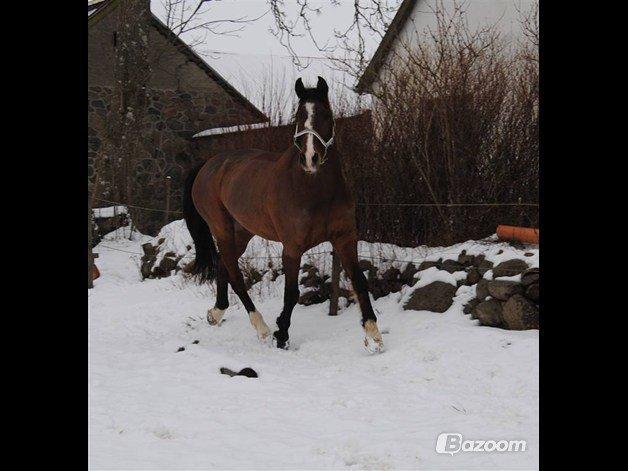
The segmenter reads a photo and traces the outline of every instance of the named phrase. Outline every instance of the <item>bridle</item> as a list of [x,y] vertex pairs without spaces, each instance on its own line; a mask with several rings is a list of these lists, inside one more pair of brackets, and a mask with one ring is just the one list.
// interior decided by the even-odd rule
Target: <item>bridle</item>
[[324,147],[324,153],[320,161],[320,165],[325,164],[328,148],[334,143],[335,129],[335,122],[333,122],[332,127],[332,135],[330,139],[326,141],[321,137],[319,133],[312,129],[304,129],[301,131],[297,132],[298,128],[298,123],[295,124],[295,133],[293,137],[293,142],[295,146],[302,154],[303,152],[297,142],[297,138],[306,134],[310,134],[316,137]]

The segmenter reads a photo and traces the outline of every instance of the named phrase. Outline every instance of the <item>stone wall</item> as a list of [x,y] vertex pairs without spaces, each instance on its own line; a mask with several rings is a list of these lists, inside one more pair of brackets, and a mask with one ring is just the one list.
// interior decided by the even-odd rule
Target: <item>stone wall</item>
[[[204,64],[153,19],[149,40],[151,69],[151,80],[143,134],[144,152],[136,162],[133,204],[154,208],[166,208],[166,177],[171,176],[170,209],[176,211],[181,209],[181,193],[185,177],[190,168],[203,159],[196,155],[192,136],[204,129],[260,122],[264,116],[206,70]],[[117,151],[110,138],[111,107],[116,14],[115,10],[89,24],[88,59],[88,159],[89,185],[93,185],[95,169],[99,169],[99,197],[106,199],[115,199],[112,189],[115,185],[114,165]],[[154,235],[164,223],[164,213],[132,210],[132,221],[141,232]],[[171,220],[181,216],[173,213]]]

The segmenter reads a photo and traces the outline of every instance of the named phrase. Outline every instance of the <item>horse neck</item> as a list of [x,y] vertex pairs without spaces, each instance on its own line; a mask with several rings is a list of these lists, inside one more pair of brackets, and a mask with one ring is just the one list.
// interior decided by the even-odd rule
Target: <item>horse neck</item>
[[302,168],[299,161],[299,152],[294,146],[284,154],[284,158],[285,168],[287,168],[291,176],[292,181],[297,185],[303,188],[307,188],[311,191],[319,191],[323,194],[331,194],[333,189],[337,187],[342,177],[340,162],[340,158],[333,145],[328,150],[327,157],[324,163],[320,166],[316,175],[308,175]]

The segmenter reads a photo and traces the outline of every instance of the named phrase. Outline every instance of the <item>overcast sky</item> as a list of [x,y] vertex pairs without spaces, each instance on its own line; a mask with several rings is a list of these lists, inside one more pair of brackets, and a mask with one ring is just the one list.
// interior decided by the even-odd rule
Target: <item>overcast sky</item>
[[[336,93],[343,87],[339,84],[354,85],[353,79],[330,69],[328,60],[311,60],[309,66],[304,70],[298,70],[292,62],[288,52],[269,30],[275,24],[271,12],[264,14],[269,8],[265,0],[215,0],[203,15],[207,18],[236,18],[244,16],[254,18],[264,15],[261,19],[246,25],[244,30],[230,35],[208,35],[203,44],[195,47],[196,51],[217,71],[256,105],[261,106],[261,92],[262,82],[270,77],[276,82],[283,85],[285,93],[291,93],[295,79],[301,76],[306,84],[315,84],[317,75],[323,76]],[[317,36],[317,40],[333,40],[334,29],[346,28],[351,22],[354,9],[354,0],[339,0],[335,6],[330,0],[311,0],[311,6],[321,6],[321,14],[313,17],[312,24]],[[318,57],[324,56],[307,36],[293,40],[294,48],[299,55]],[[289,18],[293,19],[298,7],[294,0],[285,0],[284,5]],[[156,15],[164,19],[163,0],[152,0],[152,8]],[[380,38],[370,37],[367,47],[370,54],[374,53]],[[191,43],[195,38],[189,35],[182,38]],[[391,5],[399,4],[402,0],[390,0]]]

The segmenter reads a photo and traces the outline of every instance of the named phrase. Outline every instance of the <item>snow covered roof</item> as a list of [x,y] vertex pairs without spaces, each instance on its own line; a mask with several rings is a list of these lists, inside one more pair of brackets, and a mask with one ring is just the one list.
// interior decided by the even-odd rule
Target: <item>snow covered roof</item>
[[88,0],[88,17],[92,15],[94,13],[101,7],[102,7],[106,0]]
[[198,133],[193,136],[194,138],[228,134],[238,132],[250,130],[257,129],[265,128],[269,126],[269,122],[258,123],[245,125],[238,125],[226,127],[213,128],[202,131]]

